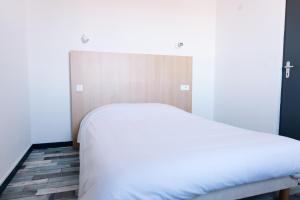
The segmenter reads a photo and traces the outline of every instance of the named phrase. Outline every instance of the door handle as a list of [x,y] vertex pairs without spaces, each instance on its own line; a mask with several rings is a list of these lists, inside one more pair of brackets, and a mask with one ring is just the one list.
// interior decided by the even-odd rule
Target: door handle
[[286,65],[284,67],[286,71],[286,77],[287,79],[290,78],[291,69],[295,67],[296,66],[292,66],[290,61],[287,61]]

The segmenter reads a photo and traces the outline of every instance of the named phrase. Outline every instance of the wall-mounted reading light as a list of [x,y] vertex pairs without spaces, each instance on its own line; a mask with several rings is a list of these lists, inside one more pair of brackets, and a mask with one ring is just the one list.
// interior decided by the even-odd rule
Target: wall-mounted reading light
[[184,46],[184,42],[177,42],[175,47],[178,49],[182,48]]
[[90,40],[90,38],[84,34],[81,36],[81,42],[84,44],[88,43]]

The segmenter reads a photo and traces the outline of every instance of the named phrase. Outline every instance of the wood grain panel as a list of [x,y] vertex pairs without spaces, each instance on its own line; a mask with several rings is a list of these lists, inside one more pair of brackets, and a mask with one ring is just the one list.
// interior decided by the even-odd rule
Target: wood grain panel
[[[104,53],[73,51],[70,53],[71,81],[71,97],[72,125],[73,143],[76,144],[79,126],[81,121],[86,114],[97,107],[113,103],[160,103],[169,104],[191,112],[192,108],[192,57],[155,55],[133,54]],[[190,86],[190,91],[180,91],[180,84],[186,84]],[[76,91],[77,85],[83,85],[83,92]]]

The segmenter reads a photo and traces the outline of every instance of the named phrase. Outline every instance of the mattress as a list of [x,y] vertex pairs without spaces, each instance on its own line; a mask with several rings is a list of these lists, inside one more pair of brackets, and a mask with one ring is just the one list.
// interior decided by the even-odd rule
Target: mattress
[[300,173],[300,142],[292,139],[272,134],[257,132],[238,128],[208,120],[171,106],[160,104],[114,104],[101,107],[88,114],[81,123],[78,141],[80,145],[80,179],[79,200],[187,200],[219,190],[265,180],[289,176]]

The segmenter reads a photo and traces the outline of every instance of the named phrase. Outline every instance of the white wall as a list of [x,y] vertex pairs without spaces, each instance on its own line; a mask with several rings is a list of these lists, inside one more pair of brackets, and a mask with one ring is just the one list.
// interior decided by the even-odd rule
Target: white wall
[[1,91],[0,106],[0,185],[2,183],[19,161],[21,158],[31,145],[30,137],[29,118],[29,96],[28,75],[26,53],[26,0],[1,0],[0,3],[0,71],[0,89]]
[[273,133],[278,133],[280,101],[281,81],[281,72],[283,52],[284,23],[285,7],[285,0],[217,0],[217,27],[216,48],[215,103],[214,116],[216,120],[228,123],[240,127]]
[[[70,119],[69,74],[68,51],[81,49],[110,52],[123,52],[190,55],[194,57],[194,78],[193,109],[195,113],[209,118],[213,118],[214,62],[214,53],[216,5],[214,0],[134,0],[125,1],[121,0],[30,0],[29,37],[29,52],[31,103],[31,117],[32,139],[33,143],[53,142],[70,140]],[[80,37],[84,32],[93,39],[88,45],[81,44]],[[185,46],[181,51],[174,48],[176,41],[185,41]]]
[[[194,75],[193,112],[202,116],[245,128],[274,133],[278,132],[283,40],[285,0],[277,0],[155,0],[151,1],[145,0],[113,0],[109,1],[101,0],[29,0],[29,54],[31,105],[31,123],[32,143],[70,141],[70,108],[68,51],[73,50],[91,50],[96,51],[188,55],[194,56]],[[80,36],[84,33],[91,37],[91,42],[84,46],[80,41]],[[185,48],[178,50],[173,47],[177,41],[185,41]]]

